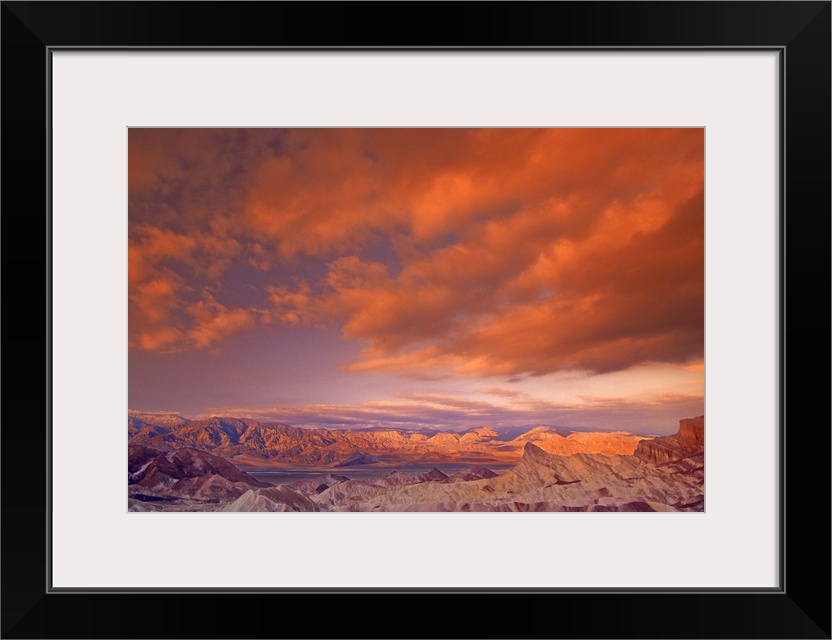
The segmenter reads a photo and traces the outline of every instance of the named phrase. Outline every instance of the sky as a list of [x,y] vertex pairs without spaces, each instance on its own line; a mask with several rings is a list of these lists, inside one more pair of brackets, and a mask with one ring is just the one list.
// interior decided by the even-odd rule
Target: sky
[[562,426],[661,434],[676,431],[679,419],[704,414],[704,129],[666,129],[159,129],[131,128],[128,149],[128,380],[130,409],[194,416],[254,417],[305,427],[347,428],[383,427],[461,430],[482,426]]

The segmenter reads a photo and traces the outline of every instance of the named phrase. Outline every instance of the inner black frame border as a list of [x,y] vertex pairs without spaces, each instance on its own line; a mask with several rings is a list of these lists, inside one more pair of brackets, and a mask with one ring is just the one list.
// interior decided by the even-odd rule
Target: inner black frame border
[[[285,621],[301,607],[323,605],[327,613],[308,623],[302,637],[433,637],[438,633],[461,637],[748,637],[767,638],[830,637],[830,374],[830,2],[657,2],[442,3],[146,2],[2,2],[2,224],[2,291],[7,310],[1,326],[8,349],[4,361],[1,500],[0,631],[3,637],[257,637],[286,635]],[[49,444],[51,440],[51,110],[49,100],[52,50],[221,50],[463,50],[467,51],[584,50],[772,50],[780,56],[780,498],[780,587],[771,589],[427,589],[53,589],[47,549],[51,529]],[[463,594],[474,599],[475,612],[451,628],[419,612],[426,606],[459,606]],[[406,628],[386,630],[356,616],[384,605],[405,610]],[[786,449],[786,423],[792,425],[792,449]],[[685,562],[682,548],[679,558],[644,560]],[[239,607],[253,614],[243,618],[234,611]],[[183,610],[172,619],[163,612]],[[793,481],[786,483],[789,462]]]

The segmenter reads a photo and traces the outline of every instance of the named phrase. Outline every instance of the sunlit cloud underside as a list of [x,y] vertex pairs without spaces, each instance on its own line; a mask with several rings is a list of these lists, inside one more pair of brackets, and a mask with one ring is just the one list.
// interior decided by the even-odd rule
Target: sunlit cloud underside
[[256,416],[304,426],[399,426],[461,429],[486,424],[562,424],[661,432],[675,431],[677,420],[704,412],[704,130],[700,129],[133,129],[129,132],[129,403],[135,409]]

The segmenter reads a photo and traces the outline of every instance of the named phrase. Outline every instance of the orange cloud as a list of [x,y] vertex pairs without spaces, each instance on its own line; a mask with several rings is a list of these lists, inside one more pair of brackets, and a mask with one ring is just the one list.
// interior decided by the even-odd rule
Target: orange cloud
[[[294,313],[339,321],[344,336],[365,341],[369,346],[351,369],[411,373],[421,370],[444,371],[466,376],[534,374],[573,369],[608,372],[651,361],[685,362],[702,355],[704,342],[704,218],[702,161],[690,161],[691,153],[679,154],[674,144],[674,155],[652,152],[649,163],[642,161],[642,173],[651,177],[644,189],[623,200],[601,174],[591,195],[579,193],[521,205],[469,227],[457,242],[404,254],[400,271],[393,275],[386,266],[351,257],[331,261],[329,273],[319,285],[319,296],[310,295],[310,283],[304,283],[303,298]],[[621,176],[633,179],[635,161],[628,157],[624,169],[612,172],[615,186]],[[682,130],[692,151],[701,148],[701,131]]]
[[211,345],[224,337],[229,336],[254,326],[256,318],[252,312],[244,309],[229,309],[208,296],[206,298],[189,307],[188,312],[195,320],[195,325],[188,333],[188,337],[195,348],[202,348]]
[[284,324],[293,326],[310,324],[314,318],[314,300],[311,293],[312,289],[308,283],[301,281],[295,289],[285,286],[271,286],[267,287],[269,298],[274,308],[270,318],[278,320]]
[[182,333],[177,329],[170,327],[161,327],[157,329],[139,333],[139,344],[144,349],[154,351],[158,350],[175,351],[180,351],[174,346],[182,341]]
[[592,218],[591,207],[610,197],[627,200],[659,181],[682,181],[701,164],[702,130],[640,129],[298,129],[287,132],[286,155],[266,160],[258,168],[250,193],[245,223],[253,230],[271,237],[283,255],[330,255],[335,252],[355,250],[375,234],[405,230],[411,241],[430,242],[451,233],[465,232],[473,222],[512,213],[518,204],[582,194],[588,216],[569,215],[569,226],[578,227]]
[[[246,130],[131,133],[131,217],[130,274],[131,298],[131,342],[145,348],[168,348],[178,342],[199,349],[263,321],[298,326],[338,326],[345,337],[367,344],[350,369],[386,371],[421,377],[542,374],[569,369],[609,372],[652,361],[686,363],[702,357],[704,340],[704,130],[700,129],[296,129],[277,133]],[[197,294],[209,279],[221,287],[236,261],[270,274],[271,282],[251,280],[271,306],[243,308]],[[156,192],[177,196],[156,198],[166,206],[150,207],[138,196]],[[155,289],[160,281],[179,283],[170,293]],[[185,183],[190,189],[178,193],[173,186]],[[324,271],[307,271],[310,261]]]
[[138,239],[130,241],[128,248],[128,274],[130,286],[136,286],[151,277],[157,276],[159,272],[157,268],[160,262],[169,259],[190,260],[190,255],[196,245],[196,241],[193,237],[154,227],[146,226],[138,229],[135,233],[140,234]]
[[[226,223],[216,218],[205,228],[187,234],[159,228],[151,225],[136,225],[131,229],[132,233],[128,248],[128,289],[131,306],[130,323],[131,344],[149,350],[168,350],[183,347],[182,341],[190,333],[191,337],[199,335],[181,326],[173,326],[176,321],[181,325],[183,317],[176,312],[187,306],[194,289],[185,283],[195,276],[216,279],[230,266],[232,258],[240,249],[240,243],[229,235]],[[192,343],[204,346],[201,338]]]

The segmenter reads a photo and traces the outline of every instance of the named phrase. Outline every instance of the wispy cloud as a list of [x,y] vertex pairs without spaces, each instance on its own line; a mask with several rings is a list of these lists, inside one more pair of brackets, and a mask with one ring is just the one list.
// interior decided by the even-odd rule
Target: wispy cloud
[[374,427],[461,430],[483,426],[533,426],[538,425],[582,427],[656,434],[676,432],[679,419],[703,414],[702,395],[668,394],[627,398],[586,397],[575,403],[545,401],[523,393],[506,404],[449,395],[397,393],[392,400],[381,400],[348,405],[316,404],[262,408],[234,407],[210,407],[201,417],[218,416],[245,417],[266,421],[275,421],[303,427],[340,429]]

